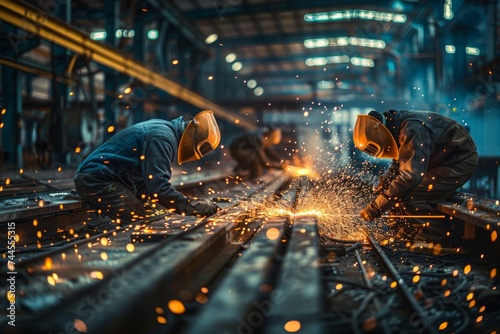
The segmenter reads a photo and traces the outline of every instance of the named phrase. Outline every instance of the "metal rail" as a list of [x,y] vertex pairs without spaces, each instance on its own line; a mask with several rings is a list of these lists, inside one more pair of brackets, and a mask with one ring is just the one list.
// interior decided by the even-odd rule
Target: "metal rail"
[[[322,291],[319,268],[319,236],[316,217],[296,217],[292,222],[288,216],[274,216],[268,218],[266,223],[251,242],[251,244],[222,282],[197,319],[187,328],[186,333],[203,333],[208,327],[212,332],[223,333],[246,332],[273,333],[284,333],[298,328],[307,333],[320,333],[323,327],[321,317],[323,308]],[[288,189],[295,197],[289,208],[294,209],[298,198],[301,194],[302,182],[297,182]]]
[[[178,326],[171,318],[181,318],[172,308],[171,303],[187,307],[190,301],[182,298],[188,292],[206,285],[214,277],[213,268],[207,265],[218,261],[220,255],[228,262],[240,248],[239,243],[249,239],[234,231],[242,224],[238,219],[247,207],[244,201],[230,206],[217,214],[196,224],[191,220],[192,227],[174,234],[155,244],[135,244],[135,251],[130,252],[132,227],[108,232],[41,255],[19,267],[23,274],[19,276],[18,289],[24,291],[24,295],[17,298],[20,305],[29,305],[36,308],[20,310],[17,316],[21,330],[43,332],[83,329],[88,332],[143,331],[147,328],[166,328],[153,309],[160,307],[170,322],[169,326]],[[257,201],[264,201],[286,182],[286,178],[278,178],[252,187],[242,184],[240,188]],[[189,219],[171,215],[166,223],[174,225],[181,219]],[[53,307],[47,302],[53,295],[58,300]],[[106,312],[96,312],[95,306],[99,309],[106,307]],[[44,301],[34,302],[37,298],[49,298]],[[162,226],[166,221],[151,222]],[[246,233],[249,237],[253,232],[246,228]],[[109,321],[110,317],[121,321]],[[46,290],[41,296],[39,290]]]
[[463,193],[456,193],[455,195],[449,198],[449,200],[441,202],[437,204],[437,209],[441,212],[459,219],[463,220],[468,223],[475,225],[486,230],[500,230],[500,222],[498,218],[500,214],[500,201],[479,197],[471,194]]
[[368,238],[371,244],[377,252],[384,264],[386,268],[397,283],[400,291],[407,302],[410,306],[416,313],[422,322],[425,327],[424,329],[426,333],[436,334],[438,333],[430,321],[426,313],[411,293],[406,283],[400,275],[374,237],[370,234],[368,234]]
[[[359,250],[355,249],[355,255],[361,272],[365,283],[369,288],[373,288],[373,286],[369,278],[362,260],[361,257]],[[383,332],[386,333],[391,333],[391,332],[385,320],[381,323],[381,324]],[[379,313],[382,309],[382,307],[379,300],[375,297],[374,302],[375,307]]]
[[[23,307],[18,313],[19,332],[79,331],[92,333],[111,332],[153,332],[172,333],[227,332],[282,333],[295,331],[317,333],[335,331],[339,325],[356,333],[364,331],[368,327],[386,333],[394,332],[409,325],[406,316],[417,317],[412,329],[436,334],[429,311],[419,304],[403,277],[414,272],[397,267],[370,233],[368,238],[373,248],[361,254],[358,250],[361,245],[336,241],[334,245],[340,245],[334,261],[329,262],[319,251],[322,245],[318,228],[322,216],[308,216],[257,209],[271,202],[279,208],[299,210],[298,199],[309,194],[306,178],[290,182],[271,177],[262,184],[240,184],[226,192],[234,201],[216,215],[201,221],[175,215],[152,221],[146,228],[154,232],[141,234],[145,226],[137,225],[139,229],[124,227],[39,256],[19,267],[25,274],[20,277],[17,288],[24,293],[17,299]],[[469,292],[463,275],[428,270],[417,274],[428,279],[417,282],[417,289],[436,285],[442,288],[443,277],[463,301]],[[387,275],[397,284],[398,290],[387,287]],[[322,282],[320,275],[324,268],[332,269]],[[339,299],[325,305],[327,293]],[[337,318],[325,313],[338,307]],[[353,251],[360,270],[351,264]],[[365,265],[374,268],[373,276],[368,275]],[[484,282],[491,282],[490,273],[486,273]],[[443,298],[440,289],[432,298]],[[458,329],[464,328],[470,324],[464,320]],[[134,233],[143,237],[133,242]],[[148,236],[157,236],[156,241],[148,241]],[[384,264],[375,274],[381,258]],[[361,256],[367,256],[368,264],[363,263]],[[396,306],[402,315],[393,315]],[[389,292],[387,298],[377,292]],[[326,253],[337,252],[333,246]],[[183,227],[172,230],[176,223]],[[433,307],[431,311],[444,312]]]

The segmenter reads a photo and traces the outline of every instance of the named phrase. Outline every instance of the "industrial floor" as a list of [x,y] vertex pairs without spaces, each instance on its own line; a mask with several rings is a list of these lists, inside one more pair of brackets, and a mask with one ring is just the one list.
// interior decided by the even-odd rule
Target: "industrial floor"
[[304,176],[292,176],[282,171],[271,170],[257,180],[249,180],[217,170],[179,172],[172,178],[175,186],[188,195],[201,195],[217,202],[222,211],[209,218],[188,217],[167,212],[160,207],[152,208],[146,220],[132,225],[117,224],[89,207],[71,192],[73,170],[53,170],[41,172],[17,171],[3,175],[0,217],[3,261],[8,280],[1,283],[3,310],[14,305],[14,320],[3,316],[0,321],[1,332],[10,333],[374,333],[497,333],[500,329],[500,294],[498,290],[500,205],[498,201],[458,192],[452,202],[443,202],[437,207],[450,225],[450,238],[459,235],[459,243],[434,243],[416,242],[399,235],[392,221],[383,218],[366,224],[358,216],[359,208],[369,199],[371,185],[347,173],[329,173],[312,178]]

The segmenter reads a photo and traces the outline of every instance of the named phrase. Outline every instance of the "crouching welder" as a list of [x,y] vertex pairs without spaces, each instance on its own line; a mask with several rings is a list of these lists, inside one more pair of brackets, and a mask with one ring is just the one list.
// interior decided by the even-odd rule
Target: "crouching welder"
[[281,142],[282,132],[280,128],[263,128],[265,129],[255,131],[247,132],[239,135],[232,140],[229,147],[231,156],[238,164],[234,171],[237,173],[244,171],[249,171],[249,177],[252,179],[259,177],[264,173],[264,169],[269,168],[282,169],[283,159],[274,151],[273,147]]
[[[377,196],[359,213],[364,220],[371,220],[381,216],[385,211],[390,210],[401,215],[425,215],[432,212],[431,205],[446,199],[471,178],[478,165],[478,155],[475,144],[468,131],[457,122],[452,119],[433,112],[413,111],[404,110],[400,111],[391,110],[383,113],[372,111],[367,115],[358,115],[353,134],[354,143],[357,148],[368,154],[378,158],[393,158],[392,164],[381,178],[376,191]],[[437,234],[438,240],[441,234],[430,232],[429,228],[418,230],[419,240],[429,240],[426,235]],[[426,219],[409,221],[414,225],[425,222]]]
[[217,212],[218,207],[215,203],[205,200],[186,197],[171,185],[170,180],[172,175],[171,166],[176,157],[179,164],[198,160],[215,150],[220,142],[220,132],[212,111],[204,110],[193,117],[191,121],[185,122],[181,116],[170,121],[158,119],[149,120],[135,124],[119,132],[92,152],[78,167],[74,180],[77,193],[93,207],[112,218],[127,222],[132,222],[144,218],[146,214],[144,205],[148,200],[152,200],[169,210],[188,215],[209,216]]

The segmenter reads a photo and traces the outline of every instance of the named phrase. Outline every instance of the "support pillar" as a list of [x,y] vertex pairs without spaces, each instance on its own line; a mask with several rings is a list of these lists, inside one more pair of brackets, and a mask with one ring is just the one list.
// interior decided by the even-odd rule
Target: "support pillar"
[[18,70],[4,66],[2,69],[2,89],[4,97],[3,105],[1,108],[1,121],[4,125],[1,129],[2,138],[3,158],[4,165],[15,166],[19,169],[23,168],[22,154],[22,150],[20,138],[20,125],[22,109],[22,105],[21,94],[22,90]]

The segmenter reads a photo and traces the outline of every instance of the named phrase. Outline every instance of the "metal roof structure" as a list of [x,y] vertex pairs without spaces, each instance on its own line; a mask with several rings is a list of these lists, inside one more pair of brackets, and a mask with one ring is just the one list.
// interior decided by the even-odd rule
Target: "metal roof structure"
[[[80,0],[24,1],[5,0],[0,3],[2,55],[0,59],[3,75],[2,96],[16,96],[15,100],[3,99],[0,103],[13,112],[5,117],[6,129],[14,128],[16,113],[32,114],[41,109],[51,115],[54,131],[63,136],[64,121],[54,124],[74,109],[115,122],[122,118],[130,123],[153,117],[170,117],[175,114],[192,114],[201,109],[213,109],[221,119],[244,129],[253,129],[268,111],[300,111],[312,105],[344,108],[346,104],[354,108],[386,108],[407,106],[448,113],[458,110],[468,113],[485,108],[497,89],[500,26],[498,1],[446,0],[373,0],[357,1],[323,0],[100,0],[89,2]],[[14,142],[18,135],[15,130],[4,130],[3,142]],[[19,76],[19,86],[9,84],[14,76]],[[12,145],[7,151],[17,151]]]

